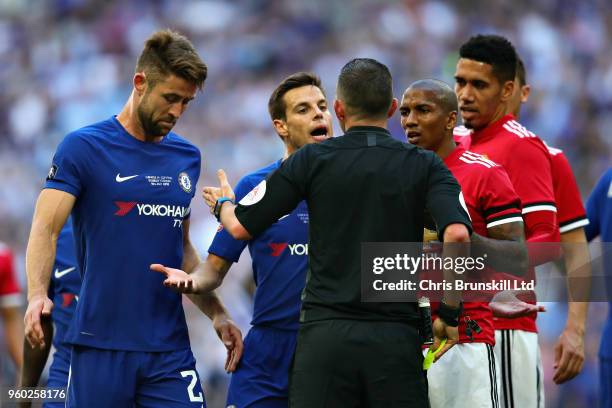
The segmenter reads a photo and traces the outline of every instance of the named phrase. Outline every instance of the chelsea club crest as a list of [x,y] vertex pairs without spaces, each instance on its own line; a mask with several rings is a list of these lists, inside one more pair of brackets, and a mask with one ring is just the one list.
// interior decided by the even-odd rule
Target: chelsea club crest
[[179,184],[183,190],[187,193],[191,193],[192,189],[192,183],[187,173],[185,172],[181,172],[178,176],[178,180]]

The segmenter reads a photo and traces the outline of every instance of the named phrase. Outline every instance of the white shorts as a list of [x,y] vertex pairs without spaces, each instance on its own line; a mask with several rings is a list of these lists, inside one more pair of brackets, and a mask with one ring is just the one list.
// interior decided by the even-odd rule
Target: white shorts
[[499,407],[498,391],[499,387],[499,380],[497,374],[495,357],[492,346],[484,343],[465,343],[456,345],[430,367],[427,374],[429,389],[429,397],[431,408],[495,408]]
[[499,390],[500,404],[501,408],[544,408],[544,393],[543,372],[537,335],[538,334],[521,330],[496,330],[496,343],[494,350],[497,358],[501,383]]

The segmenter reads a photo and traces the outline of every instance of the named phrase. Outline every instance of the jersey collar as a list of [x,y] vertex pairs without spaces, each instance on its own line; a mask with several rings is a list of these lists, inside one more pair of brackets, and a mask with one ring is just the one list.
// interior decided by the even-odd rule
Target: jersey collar
[[473,132],[471,136],[471,144],[473,145],[481,143],[493,137],[497,134],[503,129],[503,125],[507,122],[511,120],[515,120],[515,116],[511,114],[507,114],[498,120],[490,124],[486,127],[480,130]]

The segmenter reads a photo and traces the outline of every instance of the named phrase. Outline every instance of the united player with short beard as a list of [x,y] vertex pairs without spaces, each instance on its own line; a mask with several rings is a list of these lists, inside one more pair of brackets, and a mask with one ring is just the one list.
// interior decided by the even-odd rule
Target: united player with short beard
[[[559,237],[550,156],[544,143],[533,133],[517,122],[513,115],[505,110],[514,93],[516,69],[518,57],[512,44],[505,38],[494,35],[476,35],[461,46],[455,74],[455,91],[458,97],[460,114],[466,127],[472,130],[467,148],[488,158],[504,167],[522,203],[522,213],[525,224],[525,233],[528,243],[558,243]],[[543,376],[537,338],[536,315],[535,311],[528,316],[514,319],[496,318],[496,343],[495,350],[501,360],[502,376],[501,399],[502,406],[540,407],[544,405]],[[529,246],[530,265],[534,266],[554,260],[560,255],[556,245]],[[535,280],[535,269],[530,268],[525,280]],[[535,293],[529,300],[535,304]]]

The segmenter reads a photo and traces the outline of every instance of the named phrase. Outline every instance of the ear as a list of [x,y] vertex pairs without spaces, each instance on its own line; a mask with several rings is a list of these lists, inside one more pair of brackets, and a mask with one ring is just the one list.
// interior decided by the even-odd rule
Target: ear
[[398,99],[393,97],[391,105],[387,113],[387,118],[391,118],[397,109],[398,107]]
[[510,81],[506,81],[502,86],[501,99],[502,102],[507,102],[512,96],[514,92],[515,83],[514,79]]
[[274,119],[273,122],[274,127],[276,131],[283,141],[288,137],[288,132],[287,125],[285,121],[281,119]]
[[457,120],[457,111],[451,111],[448,116],[447,121],[446,128],[447,130],[451,130],[456,126]]
[[523,104],[527,102],[529,98],[531,88],[529,84],[525,85],[521,88],[521,103]]
[[335,114],[339,121],[342,122],[345,120],[346,116],[346,112],[344,104],[341,100],[335,98],[333,106]]
[[138,72],[134,75],[133,80],[133,84],[134,88],[138,94],[140,96],[141,96],[146,92],[147,86],[146,76],[144,72]]

